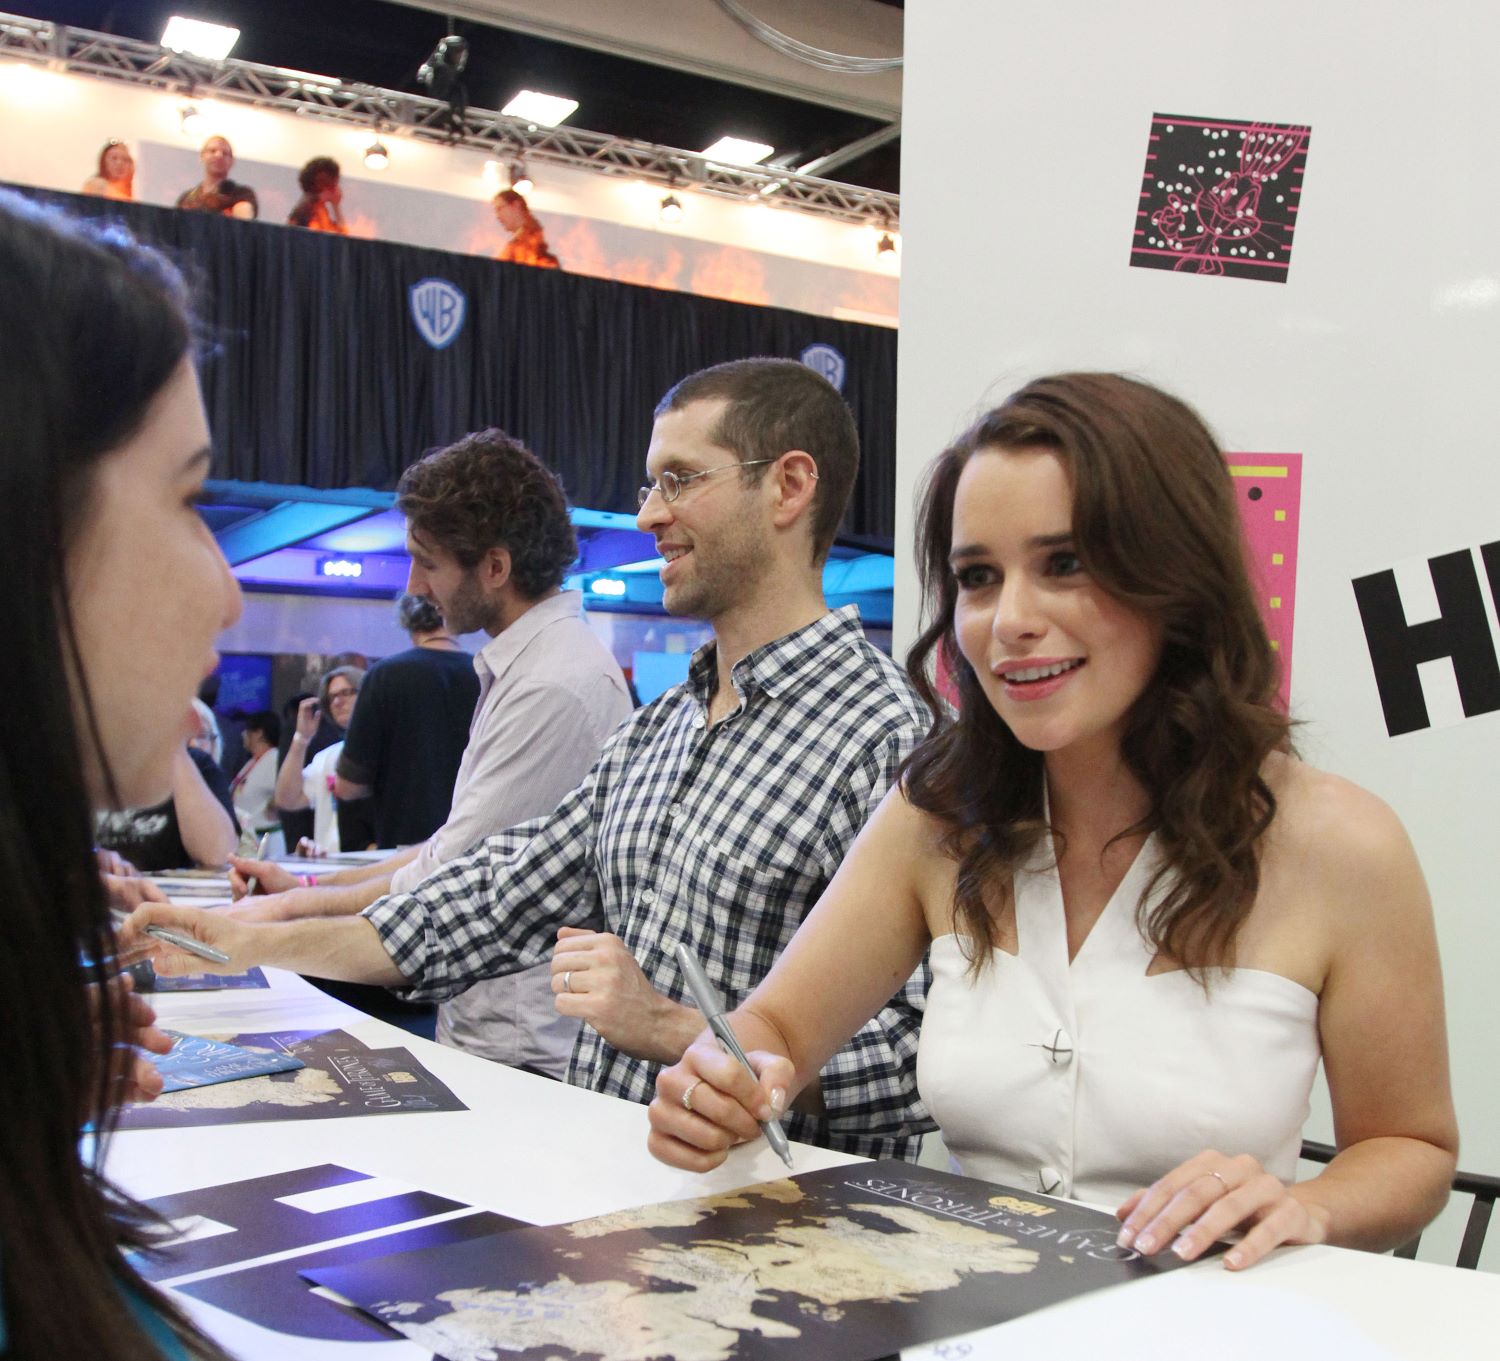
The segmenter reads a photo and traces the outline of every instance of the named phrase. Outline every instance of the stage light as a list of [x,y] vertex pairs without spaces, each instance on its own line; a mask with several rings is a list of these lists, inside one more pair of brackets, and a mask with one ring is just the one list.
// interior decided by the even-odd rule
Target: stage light
[[591,592],[598,595],[614,598],[623,598],[627,593],[627,583],[614,578],[602,577],[593,579],[590,584]]
[[524,196],[531,194],[535,187],[522,159],[511,162],[509,169],[510,188],[516,192]]
[[326,558],[318,560],[317,569],[320,576],[344,579],[359,579],[362,575],[363,565],[360,560],[348,558]]
[[462,77],[469,55],[467,40],[451,33],[442,39],[418,71],[417,80],[434,99],[446,102],[448,106],[447,123],[450,130],[456,132],[466,114],[468,99],[467,89]]
[[563,97],[530,90],[521,90],[501,110],[501,114],[524,120],[530,124],[538,126],[553,127],[565,121],[579,106],[578,101]]
[[390,158],[388,151],[384,144],[377,139],[368,146],[364,153],[364,165],[373,170],[382,170],[388,166]]
[[202,114],[194,104],[186,103],[179,107],[180,129],[183,135],[194,141],[201,140],[205,134],[206,122]]
[[888,254],[895,254],[897,250],[897,243],[892,233],[887,230],[882,233],[877,240],[875,248],[877,256]]
[[161,37],[161,46],[177,52],[201,57],[214,61],[222,61],[237,42],[241,31],[237,28],[174,15],[169,18]]
[[661,222],[668,224],[675,224],[681,221],[684,215],[684,209],[683,205],[676,195],[670,193],[661,199],[659,207],[659,218]]
[[726,136],[721,138],[703,151],[702,155],[707,159],[740,165],[756,165],[767,159],[775,151],[773,146],[738,138]]

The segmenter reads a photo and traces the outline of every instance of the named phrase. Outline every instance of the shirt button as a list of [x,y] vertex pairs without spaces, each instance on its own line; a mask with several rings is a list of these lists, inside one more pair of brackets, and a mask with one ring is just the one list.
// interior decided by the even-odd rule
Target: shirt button
[[1061,1029],[1056,1029],[1050,1040],[1040,1046],[1050,1063],[1063,1068],[1072,1062],[1073,1052],[1070,1037]]
[[640,893],[639,900],[643,905],[649,905],[654,902],[656,896],[653,889],[647,888]]
[[1061,1174],[1054,1168],[1050,1166],[1043,1166],[1038,1169],[1038,1189],[1044,1194],[1057,1194],[1062,1184]]

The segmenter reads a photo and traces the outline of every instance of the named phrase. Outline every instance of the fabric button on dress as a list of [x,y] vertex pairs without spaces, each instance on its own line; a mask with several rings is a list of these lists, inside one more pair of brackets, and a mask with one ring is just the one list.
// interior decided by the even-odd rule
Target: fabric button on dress
[[1073,1050],[1070,1038],[1066,1032],[1059,1028],[1054,1033],[1049,1040],[1039,1046],[1051,1064],[1064,1067],[1071,1063],[1073,1056]]

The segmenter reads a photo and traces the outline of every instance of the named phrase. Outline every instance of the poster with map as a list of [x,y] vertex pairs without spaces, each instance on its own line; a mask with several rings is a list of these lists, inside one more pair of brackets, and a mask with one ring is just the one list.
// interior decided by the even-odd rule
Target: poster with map
[[373,1049],[341,1030],[322,1032],[293,1031],[204,1037],[266,1054],[291,1056],[303,1065],[295,1070],[165,1094],[149,1104],[128,1106],[120,1112],[118,1127],[123,1130],[188,1127],[252,1122],[463,1110],[468,1108],[405,1048]]
[[1183,1266],[1172,1253],[1150,1258],[1116,1245],[1118,1224],[1111,1214],[895,1161],[822,1170],[700,1199],[651,1205],[560,1226],[518,1229],[488,1238],[302,1274],[448,1361],[791,1361],[871,1361],[903,1348],[993,1325],[1080,1294]]
[[352,1264],[368,1258],[497,1234],[518,1222],[403,1183],[334,1164],[320,1164],[159,1197],[146,1202],[172,1229],[151,1253],[138,1254],[135,1264],[146,1279],[199,1299],[270,1332],[282,1335],[280,1356],[324,1355],[314,1344],[389,1343],[400,1338],[366,1314],[311,1290],[298,1273],[304,1268]]

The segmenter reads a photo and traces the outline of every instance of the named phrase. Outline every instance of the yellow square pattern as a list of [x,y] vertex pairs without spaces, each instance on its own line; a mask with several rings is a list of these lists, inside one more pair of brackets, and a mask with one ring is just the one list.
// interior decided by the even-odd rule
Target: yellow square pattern
[[1281,597],[1274,596],[1270,598],[1269,604],[1271,609],[1280,609],[1282,604]]
[[1273,566],[1280,566],[1284,564],[1284,555],[1280,553],[1273,553],[1272,555],[1271,562]]
[[1277,522],[1284,522],[1286,519],[1286,511],[1282,509],[1279,509],[1274,512],[1274,520]]

